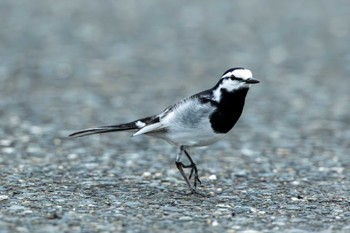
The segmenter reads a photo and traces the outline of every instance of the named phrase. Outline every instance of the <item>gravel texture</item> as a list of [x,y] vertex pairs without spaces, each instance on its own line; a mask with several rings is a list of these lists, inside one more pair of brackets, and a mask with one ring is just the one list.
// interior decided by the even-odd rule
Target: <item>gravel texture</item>
[[[350,45],[350,5],[348,0],[290,1],[271,0],[267,1],[129,1],[41,0],[23,1],[1,0],[0,6],[0,232],[226,232],[230,233],[283,232],[292,233],[315,232],[350,232]],[[174,163],[177,150],[165,142],[145,137],[132,138],[126,133],[95,136],[73,140],[65,138],[71,132],[88,127],[120,123],[159,112],[176,100],[214,85],[225,70],[235,65],[250,68],[261,83],[253,87],[248,96],[244,114],[234,130],[221,142],[206,148],[193,149],[191,153],[198,166],[203,185],[198,189],[211,197],[187,196],[180,194],[188,189]]]

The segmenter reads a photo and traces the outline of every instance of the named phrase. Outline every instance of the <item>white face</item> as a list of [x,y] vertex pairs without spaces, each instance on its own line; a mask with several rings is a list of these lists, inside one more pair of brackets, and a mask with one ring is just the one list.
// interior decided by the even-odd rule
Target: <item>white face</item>
[[234,69],[233,71],[225,73],[222,77],[222,82],[220,85],[220,87],[227,90],[228,91],[232,91],[236,89],[239,89],[243,87],[248,87],[251,85],[245,82],[245,81],[253,77],[251,71],[247,69]]

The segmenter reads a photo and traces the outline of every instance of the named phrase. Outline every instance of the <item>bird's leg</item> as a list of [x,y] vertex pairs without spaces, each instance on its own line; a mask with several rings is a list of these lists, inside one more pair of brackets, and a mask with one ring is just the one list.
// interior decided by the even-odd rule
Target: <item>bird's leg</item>
[[196,190],[197,185],[197,181],[200,185],[201,184],[201,180],[199,179],[197,166],[196,165],[192,159],[189,154],[186,150],[183,150],[185,154],[189,160],[191,164],[186,167],[191,167],[191,171],[189,177],[190,180],[193,174],[194,171],[194,186]]
[[190,182],[185,173],[184,172],[183,168],[188,168],[191,166],[185,165],[181,162],[181,156],[183,151],[183,147],[180,147],[180,151],[176,158],[176,159],[175,163],[177,167],[187,184],[191,191],[191,193],[195,193],[196,192],[195,190],[190,183]]
[[[184,148],[185,147],[180,147],[180,151],[176,159],[176,162],[175,162],[178,169],[185,180],[191,191],[191,193],[195,193],[198,194],[196,190],[197,184],[197,182],[201,183],[201,182],[198,175],[198,170],[195,164],[192,159],[188,153]],[[184,152],[191,163],[190,165],[186,165],[181,162],[181,158],[182,152]],[[187,177],[183,170],[183,168],[191,168],[191,171],[189,177]],[[190,182],[192,176],[194,172],[194,189]]]

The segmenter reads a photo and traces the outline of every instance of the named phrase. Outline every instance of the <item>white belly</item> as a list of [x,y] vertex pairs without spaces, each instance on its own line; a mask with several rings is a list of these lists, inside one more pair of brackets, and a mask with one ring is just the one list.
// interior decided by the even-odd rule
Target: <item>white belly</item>
[[172,144],[180,146],[193,147],[197,147],[206,146],[214,143],[221,139],[225,134],[218,134],[212,131],[209,121],[203,122],[195,127],[188,126],[183,128],[183,125],[174,125],[168,128],[167,132],[162,135],[156,135],[159,137],[167,141]]
[[193,133],[189,134],[183,133],[178,133],[180,134],[175,134],[171,137],[165,137],[164,139],[173,144],[180,146],[193,147],[197,147],[206,146],[214,143],[221,139],[224,135],[225,134],[220,134],[213,135],[215,134],[207,135],[202,134],[194,136],[193,138]]

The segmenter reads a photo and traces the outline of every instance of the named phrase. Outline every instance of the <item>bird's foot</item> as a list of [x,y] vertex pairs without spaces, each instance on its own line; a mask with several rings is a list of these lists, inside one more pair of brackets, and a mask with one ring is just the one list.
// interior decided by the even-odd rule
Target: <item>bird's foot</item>
[[175,192],[178,194],[186,196],[194,196],[203,197],[207,198],[211,196],[208,196],[210,195],[204,194],[200,192],[195,189],[192,189],[188,192]]

